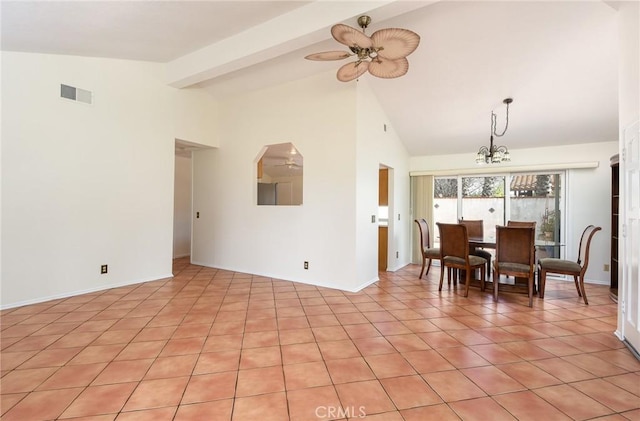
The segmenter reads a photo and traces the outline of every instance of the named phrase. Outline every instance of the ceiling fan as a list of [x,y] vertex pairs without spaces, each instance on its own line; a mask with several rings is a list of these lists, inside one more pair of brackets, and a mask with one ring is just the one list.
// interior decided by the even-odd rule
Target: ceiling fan
[[286,158],[284,162],[285,163],[274,165],[274,167],[287,167],[285,168],[296,170],[302,168],[300,167],[302,166],[295,162],[295,160],[291,158]]
[[363,15],[358,18],[358,25],[362,28],[362,32],[352,27],[342,24],[336,24],[331,29],[331,34],[335,40],[349,47],[350,52],[342,51],[330,51],[311,54],[304,59],[323,61],[341,60],[353,56],[357,57],[356,61],[344,65],[337,71],[337,79],[343,82],[347,82],[357,78],[367,71],[374,76],[382,78],[397,78],[407,73],[409,65],[406,57],[416,49],[420,41],[420,36],[414,32],[406,29],[394,28],[381,29],[373,33],[370,37],[365,34],[365,30],[372,20],[369,16]]

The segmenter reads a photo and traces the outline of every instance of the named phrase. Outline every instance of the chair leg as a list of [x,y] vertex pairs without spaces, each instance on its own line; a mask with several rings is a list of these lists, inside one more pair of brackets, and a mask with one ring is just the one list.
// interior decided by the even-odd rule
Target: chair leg
[[[464,297],[468,297],[469,287],[470,287],[470,283],[471,275],[470,277],[471,271],[472,270],[466,270],[465,281],[465,290]],[[482,272],[483,274],[484,276],[484,272]]]
[[578,279],[578,276],[574,275],[574,283],[578,293],[579,298],[580,297],[582,297],[582,293],[580,287]]
[[529,307],[532,307],[533,297],[533,287],[534,279],[532,275],[528,280],[528,287],[529,303]]
[[493,287],[494,291],[493,292],[494,298],[494,302],[497,302],[498,300],[499,284],[498,280],[499,276],[496,272],[495,268],[494,267],[493,278]]
[[446,267],[445,266],[441,266],[440,276],[439,285],[439,291],[443,290],[442,289],[443,284],[444,272]]
[[422,266],[421,271],[419,277],[419,279],[422,279],[423,274],[425,267],[426,258],[423,256],[422,262]]
[[546,271],[542,268],[539,273],[539,280],[540,284],[539,287],[539,298],[544,299],[545,286],[546,278]]
[[432,264],[432,259],[429,259],[428,265],[427,268],[425,275],[428,275]]
[[[484,292],[485,290],[485,267],[481,267],[480,269],[481,277],[481,291]],[[486,267],[486,264],[485,265]]]
[[582,276],[579,277],[579,282],[580,288],[582,292],[582,297],[586,305],[588,305],[588,302],[584,285],[584,281]]

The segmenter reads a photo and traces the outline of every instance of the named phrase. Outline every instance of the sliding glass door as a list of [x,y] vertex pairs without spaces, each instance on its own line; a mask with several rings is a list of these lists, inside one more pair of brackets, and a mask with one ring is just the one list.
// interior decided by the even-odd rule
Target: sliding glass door
[[[536,243],[548,245],[538,249],[538,257],[561,257],[563,251],[561,246],[564,242],[563,223],[564,200],[562,187],[564,179],[564,172],[555,172],[551,173],[523,173],[480,176],[451,176],[434,178],[434,196],[433,200],[434,212],[434,222],[455,223],[461,218],[469,220],[483,219],[485,236],[495,238],[495,225],[504,225],[510,220],[536,222]],[[435,247],[439,246],[437,228],[434,238]]]
[[547,247],[539,247],[539,257],[560,257],[562,249],[559,245],[563,243],[562,219],[564,208],[564,200],[562,195],[563,173],[520,173],[511,175],[509,198],[510,219],[521,221],[536,221],[536,242],[547,244]]
[[495,238],[495,225],[504,225],[505,217],[505,176],[485,176],[463,177],[461,179],[462,188],[461,195],[461,218],[467,220],[482,220],[485,237],[491,238]]

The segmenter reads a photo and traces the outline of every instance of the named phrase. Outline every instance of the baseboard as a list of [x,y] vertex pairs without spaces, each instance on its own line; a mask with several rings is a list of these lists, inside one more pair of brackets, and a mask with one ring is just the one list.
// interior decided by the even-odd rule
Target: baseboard
[[387,271],[390,272],[395,272],[401,269],[402,269],[410,264],[411,263],[403,263],[405,264],[400,264],[392,268],[387,268]]
[[98,287],[75,291],[66,293],[56,294],[50,296],[42,297],[4,305],[0,305],[0,310],[4,310],[28,305],[41,303],[54,300],[62,299],[84,294],[107,290],[109,289],[132,285],[164,279],[172,278],[174,274],[169,274],[167,275],[161,276],[154,278],[144,279],[111,284],[104,285]]
[[266,273],[256,273],[249,271],[236,268],[232,268],[217,266],[212,266],[209,264],[196,261],[192,261],[191,264],[210,268],[241,273],[251,273],[252,275],[259,276],[292,282],[337,290],[355,293],[360,291],[373,283],[377,282],[380,278],[376,277],[370,280],[365,282],[354,289],[340,288],[334,285],[322,283],[311,282],[299,279],[290,279],[272,274]]
[[632,345],[625,339],[623,342],[625,345],[630,351],[634,356],[636,359],[640,361],[640,353],[636,350],[634,346]]
[[379,277],[376,276],[376,277],[362,284],[355,289],[353,290],[345,290],[347,289],[343,290],[346,291],[354,293],[360,292],[360,291],[378,281],[379,281]]

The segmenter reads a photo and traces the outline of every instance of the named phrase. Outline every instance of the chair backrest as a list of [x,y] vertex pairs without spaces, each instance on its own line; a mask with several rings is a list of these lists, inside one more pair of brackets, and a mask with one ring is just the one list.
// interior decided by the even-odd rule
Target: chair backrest
[[531,227],[520,227],[496,226],[496,254],[495,259],[500,265],[500,262],[518,263],[528,265],[532,267],[535,265],[535,228]]
[[508,227],[530,227],[535,229],[536,227],[536,221],[516,221],[510,220],[506,223]]
[[449,256],[458,257],[468,261],[469,253],[469,247],[467,229],[466,225],[458,224],[437,223],[440,235],[440,248],[442,257]]
[[468,236],[474,238],[484,238],[483,220],[466,220],[460,219],[459,224],[466,226]]
[[591,240],[593,236],[597,231],[601,230],[601,227],[597,227],[593,225],[588,225],[583,232],[580,242],[579,250],[579,254],[577,262],[582,268],[581,272],[584,273],[587,269],[589,257],[589,251]]
[[431,247],[430,232],[428,224],[424,218],[419,219],[415,219],[416,224],[418,225],[420,236],[421,253],[427,248]]

